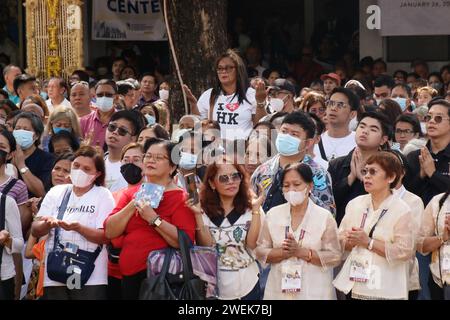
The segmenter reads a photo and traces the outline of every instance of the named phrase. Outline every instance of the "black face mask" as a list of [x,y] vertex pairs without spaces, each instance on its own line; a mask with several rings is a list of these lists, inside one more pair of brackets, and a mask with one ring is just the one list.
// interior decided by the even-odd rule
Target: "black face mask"
[[5,150],[0,150],[0,166],[6,163],[7,163],[7,156],[8,156],[7,152],[3,151]]
[[121,166],[120,170],[122,175],[127,182],[129,184],[133,185],[137,184],[141,181],[142,177],[142,169],[134,164],[132,163],[128,163],[130,164],[125,164]]
[[210,145],[213,141],[214,140],[203,140],[202,143],[202,149],[205,148]]

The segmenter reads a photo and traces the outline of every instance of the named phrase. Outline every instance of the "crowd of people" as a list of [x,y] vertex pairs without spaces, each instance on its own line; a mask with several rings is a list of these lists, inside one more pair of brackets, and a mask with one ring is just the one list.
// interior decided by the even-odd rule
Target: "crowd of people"
[[[320,75],[319,68],[310,68],[309,49],[304,47],[304,60],[298,68],[301,79],[283,78],[275,69],[264,72],[255,64],[251,69],[237,52],[229,50],[216,59],[216,83],[197,98],[187,86],[183,87],[192,112],[175,121],[170,96],[172,82],[153,73],[139,73],[124,57],[116,58],[104,73],[112,76],[95,79],[85,71],[76,70],[68,80],[55,76],[42,83],[13,64],[3,68],[5,86],[0,94],[0,300],[27,299],[67,300],[138,299],[142,283],[148,275],[148,260],[151,253],[169,247],[178,248],[180,229],[198,246],[217,248],[217,266],[215,298],[224,300],[385,299],[450,299],[450,64],[436,72],[429,72],[426,62],[416,61],[410,73],[400,70],[389,76],[384,60],[361,59],[360,68],[344,74],[341,68]],[[56,248],[61,246],[64,250],[94,256],[95,268],[80,288],[57,280],[53,271]],[[163,187],[163,194],[158,205],[137,201],[137,194],[145,183]]]

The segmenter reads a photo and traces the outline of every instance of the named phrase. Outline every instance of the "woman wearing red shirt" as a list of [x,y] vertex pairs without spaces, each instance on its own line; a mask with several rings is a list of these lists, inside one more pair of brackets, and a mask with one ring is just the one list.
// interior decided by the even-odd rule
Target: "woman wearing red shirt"
[[143,173],[148,182],[164,186],[165,190],[158,208],[154,209],[148,206],[136,209],[134,197],[140,186],[131,187],[124,192],[116,207],[105,222],[105,228],[106,236],[110,239],[123,235],[122,248],[119,259],[120,272],[123,274],[122,285],[123,300],[137,300],[142,280],[146,277],[146,261],[150,252],[168,247],[178,248],[178,241],[177,228],[184,230],[193,241],[195,234],[195,219],[191,209],[186,206],[185,202],[187,197],[185,191],[176,186],[172,181],[176,173],[176,165],[170,157],[175,144],[165,140],[155,138],[151,138],[146,143],[144,147]]

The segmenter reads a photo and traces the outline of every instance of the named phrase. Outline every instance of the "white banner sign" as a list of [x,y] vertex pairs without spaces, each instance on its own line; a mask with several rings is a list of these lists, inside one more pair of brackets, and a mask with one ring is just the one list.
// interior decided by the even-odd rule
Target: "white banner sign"
[[162,5],[159,0],[94,0],[92,3],[93,12],[92,23],[92,40],[133,41],[160,41],[167,40],[166,31],[162,11]]
[[377,0],[381,10],[381,36],[401,36],[424,35],[450,35],[450,0]]

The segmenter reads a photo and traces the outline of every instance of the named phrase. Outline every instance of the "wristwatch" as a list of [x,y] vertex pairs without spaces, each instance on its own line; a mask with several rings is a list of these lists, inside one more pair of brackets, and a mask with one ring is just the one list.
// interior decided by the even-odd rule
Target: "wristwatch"
[[265,101],[261,103],[257,102],[257,107],[264,108],[266,105],[266,101]]
[[155,217],[150,223],[150,225],[154,226],[155,227],[159,227],[161,225],[162,221],[161,217],[159,215]]
[[19,169],[19,171],[22,175],[26,173],[29,169],[28,167],[24,167],[24,168]]

